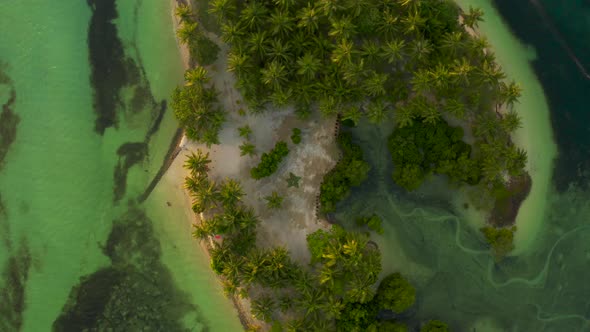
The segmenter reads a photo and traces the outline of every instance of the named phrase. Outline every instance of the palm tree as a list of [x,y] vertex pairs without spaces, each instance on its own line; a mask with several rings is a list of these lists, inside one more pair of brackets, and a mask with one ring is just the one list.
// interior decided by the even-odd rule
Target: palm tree
[[342,16],[344,17],[334,18],[330,20],[331,28],[328,33],[329,36],[338,39],[348,39],[352,37],[355,33],[356,28],[352,21],[352,18],[349,16]]
[[291,263],[288,252],[285,248],[281,247],[275,247],[270,253],[268,259],[268,263],[267,267],[269,274],[275,282],[283,283],[289,276],[290,268],[292,264]]
[[379,124],[380,123],[386,118],[388,109],[383,101],[379,99],[379,100],[374,101],[370,101],[367,107],[367,117],[371,123],[375,124]]
[[203,186],[200,190],[196,192],[192,195],[194,199],[192,208],[195,213],[201,213],[208,210],[216,205],[220,198],[218,189],[214,181],[210,181],[207,186]]
[[209,4],[208,13],[215,15],[218,19],[220,21],[234,17],[237,9],[236,5],[235,0],[212,0]]
[[459,60],[455,59],[453,65],[451,73],[454,77],[454,81],[457,83],[462,83],[468,86],[469,82],[469,77],[474,67],[470,64],[468,58],[463,57]]
[[273,0],[273,3],[277,6],[284,10],[287,10],[295,5],[297,1],[295,0]]
[[298,292],[302,293],[315,287],[315,280],[311,274],[306,271],[302,269],[297,269],[294,274],[293,283],[295,288]]
[[345,8],[344,7],[343,1],[339,0],[319,0],[316,2],[318,5],[318,7],[323,13],[326,17],[331,18],[339,11]]
[[474,8],[470,6],[469,10],[467,13],[463,13],[462,15],[463,19],[463,24],[468,27],[473,29],[474,28],[478,27],[479,22],[483,22],[483,12],[482,10],[478,8]]
[[439,91],[445,91],[449,84],[451,75],[448,67],[441,63],[436,65],[435,69],[429,72],[430,77],[431,75],[432,85]]
[[221,28],[222,36],[221,34],[222,39],[225,43],[232,44],[239,42],[244,34],[243,35],[243,30],[239,23],[231,22],[226,22],[222,24]]
[[418,10],[420,3],[423,0],[397,0],[398,3],[409,12]]
[[256,152],[255,147],[252,143],[248,142],[243,142],[239,147],[241,156],[252,156],[256,155]]
[[441,115],[439,111],[435,105],[430,104],[432,103],[426,103],[427,106],[422,109],[421,115],[424,119],[423,121],[426,123],[431,124],[435,124],[441,119]]
[[196,193],[197,192],[203,188],[203,187],[208,185],[208,179],[206,175],[207,174],[200,174],[196,176],[190,176],[185,178],[184,187],[186,189],[192,194]]
[[269,97],[270,100],[275,106],[280,107],[286,106],[289,102],[293,94],[293,89],[291,88],[287,88],[277,87]]
[[279,192],[274,191],[268,196],[264,197],[264,198],[267,202],[267,207],[270,209],[280,209],[282,205],[284,199],[285,198],[277,193]]
[[350,105],[346,107],[345,107],[341,114],[342,116],[342,120],[350,120],[355,124],[353,125],[357,125],[362,115],[358,106],[359,105]]
[[203,153],[201,149],[197,149],[196,154],[192,151],[191,154],[186,156],[187,158],[184,164],[184,168],[189,170],[193,176],[197,176],[201,174],[205,174],[209,169],[208,165],[211,161],[209,158],[209,152]]
[[429,41],[424,39],[417,38],[413,40],[412,41],[410,45],[410,52],[414,61],[423,62],[431,52],[432,51],[432,47]]
[[425,69],[420,69],[414,73],[412,79],[411,78],[412,89],[415,93],[420,94],[424,94],[429,92],[432,87],[432,77],[429,71]]
[[332,53],[331,58],[332,61],[338,64],[343,64],[352,62],[353,46],[353,42],[346,39],[341,39],[336,46]]
[[442,48],[448,51],[448,52],[451,57],[455,57],[460,49],[464,45],[463,32],[459,31],[454,32],[448,32],[444,34],[441,44]]
[[320,10],[318,9],[310,3],[308,3],[307,7],[302,8],[297,14],[298,21],[297,26],[306,30],[310,35],[319,29],[319,23],[321,16]]
[[485,53],[486,50],[490,48],[489,42],[488,42],[486,37],[478,35],[469,39],[467,45],[469,52],[473,55],[480,56]]
[[405,41],[402,39],[396,39],[389,41],[383,46],[381,54],[387,61],[387,62],[391,64],[395,62],[400,61],[404,56]]
[[286,67],[282,64],[276,60],[272,60],[265,68],[261,70],[262,78],[262,82],[267,85],[271,86],[275,89],[279,89],[282,84],[287,82],[287,74]]
[[349,63],[345,63],[340,69],[341,69],[343,79],[348,83],[355,86],[358,85],[361,80],[365,75],[366,71],[364,67],[364,59],[360,59],[360,61],[356,63],[354,62]]
[[236,203],[241,200],[244,195],[244,192],[240,183],[233,179],[226,179],[221,183],[220,188],[220,196],[222,203],[225,207],[231,206],[235,206]]
[[398,21],[398,17],[397,12],[391,12],[388,8],[383,12],[382,19],[378,22],[377,29],[385,38],[390,38],[396,34],[397,30],[398,25],[399,27]]
[[304,311],[304,317],[306,318],[316,316],[321,308],[322,300],[325,295],[320,289],[316,288],[310,288],[305,290],[298,299],[297,303],[300,308]]
[[305,326],[305,320],[301,319],[294,318],[289,320],[286,325],[287,332],[295,332],[306,331]]
[[426,19],[420,16],[419,10],[415,10],[411,12],[406,16],[404,16],[401,20],[404,26],[404,33],[407,35],[417,34],[425,23],[426,23]]
[[369,0],[346,0],[345,3],[346,3],[345,8],[346,6],[347,13],[349,13],[354,17],[358,17],[364,9],[365,11],[370,5],[371,7],[371,4]]
[[350,282],[349,288],[347,292],[348,302],[357,302],[364,303],[370,301],[373,297],[373,293],[372,286],[374,281],[369,278],[361,271],[354,274]]
[[227,260],[224,261],[223,271],[223,275],[229,280],[234,283],[238,284],[244,262],[242,258],[238,255],[230,255]]
[[526,166],[528,158],[526,151],[522,149],[514,149],[514,146],[512,146],[511,152],[508,157],[508,170],[510,174],[515,176],[520,175]]
[[385,73],[380,74],[372,70],[369,75],[363,82],[363,86],[364,90],[369,96],[376,97],[381,96],[385,94],[385,84],[389,76]]
[[266,266],[268,259],[268,255],[264,252],[258,249],[254,249],[248,254],[245,265],[244,269],[243,278],[244,282],[250,284],[256,281],[259,281],[263,272],[264,266]]
[[333,95],[327,95],[320,99],[319,104],[319,110],[322,115],[327,116],[332,115],[338,112],[339,110],[339,105]]
[[399,128],[403,128],[403,127],[412,125],[415,117],[415,114],[412,108],[408,105],[404,105],[399,107],[396,109],[396,121]]
[[317,58],[311,53],[308,52],[301,57],[297,60],[297,67],[298,65],[297,75],[301,75],[310,80],[313,79],[321,68],[321,60]]
[[241,229],[254,229],[257,225],[259,222],[258,218],[257,218],[253,209],[248,207],[241,206],[240,208],[240,212],[239,225]]
[[505,103],[509,106],[511,106],[516,102],[517,102],[521,95],[522,89],[520,85],[513,81],[508,84],[502,82],[500,86],[500,103]]
[[482,112],[476,119],[474,129],[474,133],[476,137],[486,138],[489,139],[495,137],[497,134],[500,126],[498,118],[493,113],[489,112]]
[[381,53],[380,47],[379,46],[375,41],[371,40],[364,40],[361,48],[360,55],[370,63],[373,63],[377,61]]
[[251,305],[251,310],[254,317],[258,319],[262,320],[266,322],[270,322],[272,314],[273,313],[275,304],[273,299],[269,296],[263,296],[259,298],[252,300]]
[[176,7],[175,11],[175,15],[182,21],[180,22],[192,21],[193,17],[193,14],[190,6],[182,4],[181,4]]
[[504,130],[509,133],[511,133],[522,127],[522,122],[520,117],[515,111],[511,110],[502,117],[501,121],[501,125]]
[[285,36],[293,31],[294,25],[293,19],[288,12],[277,9],[271,15],[269,19],[271,33],[276,36],[276,35],[281,36]]
[[189,86],[194,85],[201,85],[210,81],[210,78],[207,71],[204,67],[196,65],[193,69],[186,70],[184,77],[186,81],[185,85]]
[[284,43],[281,39],[273,39],[270,44],[269,56],[273,59],[281,61],[284,63],[289,63],[291,59],[290,46],[289,42]]
[[456,99],[450,98],[446,100],[446,101],[444,109],[446,112],[454,116],[459,119],[464,119],[465,115],[465,105]]
[[230,51],[228,55],[227,66],[227,71],[234,72],[238,75],[240,75],[247,71],[251,67],[249,62],[250,56],[244,52],[239,48],[235,48]]
[[326,301],[322,303],[322,309],[326,314],[327,315],[329,320],[334,319],[339,319],[340,317],[341,311],[345,308],[345,304],[342,301],[342,299],[338,298],[333,295],[329,295],[326,300]]
[[258,31],[251,34],[249,39],[250,51],[258,54],[261,59],[265,57],[268,53],[270,49],[268,44],[268,40],[267,36],[266,31]]
[[195,37],[196,36],[198,32],[197,27],[198,27],[198,23],[196,22],[192,22],[184,21],[179,28],[176,33],[181,43],[186,44],[184,45],[189,45],[191,39]]
[[490,84],[493,88],[497,86],[501,80],[505,78],[505,74],[501,70],[501,69],[497,67],[495,63],[490,63],[485,60],[480,69],[479,67],[479,73],[481,81],[484,83]]
[[252,31],[256,30],[262,27],[265,23],[268,14],[268,10],[264,4],[257,0],[253,0],[248,2],[245,8],[241,11],[240,16],[240,22],[243,22],[244,26]]
[[238,128],[238,132],[240,137],[247,139],[249,138],[252,133],[252,130],[249,125],[245,125],[243,126]]

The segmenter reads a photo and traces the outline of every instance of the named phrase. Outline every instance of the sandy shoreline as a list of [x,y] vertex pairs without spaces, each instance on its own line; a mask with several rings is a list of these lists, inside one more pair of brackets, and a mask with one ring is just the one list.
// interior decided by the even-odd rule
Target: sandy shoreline
[[522,85],[523,91],[519,103],[514,106],[521,117],[523,125],[513,136],[514,143],[528,152],[528,161],[526,169],[532,180],[532,185],[529,195],[521,204],[516,220],[517,231],[515,235],[515,249],[512,254],[517,255],[531,249],[537,234],[543,225],[548,194],[551,188],[550,180],[553,167],[553,161],[557,153],[557,149],[553,139],[552,129],[549,116],[549,110],[543,90],[529,62],[534,58],[530,48],[525,47],[514,37],[497,12],[489,1],[473,0],[457,0],[458,4],[465,10],[470,6],[476,6],[484,10],[484,22],[480,23],[478,32],[487,37],[497,58],[498,62],[504,70],[508,77]]
[[[325,120],[317,112],[304,122],[295,116],[292,107],[281,110],[274,110],[255,116],[250,115],[240,116],[237,110],[247,107],[241,103],[241,95],[235,88],[235,77],[226,71],[226,54],[229,48],[220,41],[216,35],[207,32],[207,36],[219,45],[221,50],[217,61],[207,68],[211,75],[213,84],[219,92],[222,105],[227,112],[227,121],[219,134],[220,144],[207,149],[205,145],[190,141],[185,135],[179,143],[180,152],[172,163],[163,181],[168,181],[184,194],[184,207],[193,217],[190,224],[201,222],[191,209],[192,202],[188,192],[183,187],[184,178],[189,174],[182,166],[187,155],[199,149],[210,154],[211,161],[209,176],[217,182],[229,177],[240,181],[246,194],[243,200],[245,204],[253,208],[261,221],[258,228],[257,245],[261,247],[271,247],[282,246],[289,250],[293,260],[306,265],[309,259],[306,239],[306,235],[320,228],[325,229],[330,227],[328,222],[317,218],[315,208],[323,175],[334,166],[339,156],[339,152],[334,139],[335,118]],[[257,181],[250,178],[249,170],[258,163],[260,154],[271,149],[279,139],[289,143],[291,151],[279,170],[270,177]],[[269,328],[268,324],[255,320],[250,313],[250,301],[232,295],[231,299],[238,313],[239,318],[245,328],[254,325]],[[240,156],[239,146],[245,140],[238,135],[237,128],[248,124],[253,132],[249,141],[255,145],[258,155],[254,157]],[[285,197],[282,210],[270,211],[266,206],[266,201],[262,198],[275,190]],[[187,47],[177,42],[185,69],[190,65],[190,56]],[[288,188],[286,179],[291,172],[301,178],[299,188]],[[302,132],[302,142],[298,145],[291,144],[290,137],[293,128],[299,128]],[[173,13],[181,0],[171,0],[171,6],[175,31],[180,23]],[[208,256],[210,247],[209,241],[200,241],[201,246]]]

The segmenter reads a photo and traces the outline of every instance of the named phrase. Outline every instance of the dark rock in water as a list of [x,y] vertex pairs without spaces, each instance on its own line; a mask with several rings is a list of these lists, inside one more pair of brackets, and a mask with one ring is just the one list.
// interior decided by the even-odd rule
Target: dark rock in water
[[19,250],[14,254],[9,257],[5,265],[2,269],[0,295],[0,331],[20,331],[23,323],[23,314],[26,308],[25,295],[25,288],[28,278],[31,265],[31,256],[27,244],[23,241]]
[[5,158],[8,152],[10,147],[16,139],[17,127],[20,121],[20,117],[14,112],[12,108],[16,100],[16,94],[15,90],[11,88],[10,92],[10,96],[8,100],[2,105],[2,111],[0,114],[0,168],[2,168]]
[[117,202],[125,196],[127,175],[130,168],[134,165],[142,161],[148,155],[148,148],[147,143],[141,142],[136,142],[134,143],[126,143],[120,146],[117,152],[119,159],[114,171],[114,202]]
[[182,322],[187,316],[194,317],[195,324],[204,325],[203,331],[207,331],[206,324],[197,307],[192,304],[188,295],[180,291],[175,287],[171,274],[161,262],[161,245],[154,235],[152,223],[142,211],[132,206],[129,211],[119,219],[114,221],[113,228],[103,249],[104,253],[111,259],[111,265],[81,279],[80,284],[71,291],[68,301],[60,315],[53,325],[53,331],[163,331],[187,331]]

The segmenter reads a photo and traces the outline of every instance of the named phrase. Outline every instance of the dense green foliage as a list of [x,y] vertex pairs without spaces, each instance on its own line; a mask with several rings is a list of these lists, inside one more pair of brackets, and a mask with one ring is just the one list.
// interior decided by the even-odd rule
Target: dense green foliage
[[284,158],[289,154],[289,150],[286,142],[280,141],[275,144],[275,147],[267,153],[262,154],[260,163],[255,167],[251,169],[251,177],[255,179],[259,179],[270,176],[277,170],[279,165]]
[[428,175],[435,173],[447,175],[453,182],[473,184],[477,184],[481,175],[481,167],[478,161],[471,158],[471,147],[463,141],[463,130],[459,127],[452,127],[443,121],[429,123],[423,121],[415,121],[410,125],[394,130],[388,141],[388,145],[395,167],[393,178],[396,183],[408,190],[416,190]]
[[500,261],[510,252],[515,248],[513,243],[514,237],[514,233],[516,230],[516,226],[508,228],[502,228],[486,227],[480,228],[485,237],[488,243],[491,247],[496,261]]
[[384,231],[382,227],[382,221],[380,217],[376,214],[374,214],[369,217],[361,217],[356,220],[357,225],[360,226],[365,226],[365,225],[370,229],[378,233],[379,234],[383,234]]
[[430,320],[428,323],[423,326],[420,330],[420,332],[448,332],[450,331],[447,324],[443,322],[436,320]]
[[[207,173],[211,161],[207,153],[199,152],[189,155],[185,165],[190,171],[190,176],[186,178],[185,185],[193,198],[195,212],[203,213],[199,224],[195,226],[194,236],[200,238],[221,235],[221,240],[211,242],[211,268],[222,277],[224,290],[227,295],[252,296],[252,314],[258,319],[270,322],[275,326],[282,326],[288,331],[366,331],[371,328],[381,331],[392,324],[377,321],[377,314],[380,308],[379,295],[374,296],[374,286],[381,271],[381,259],[379,250],[373,246],[368,246],[368,234],[347,231],[341,227],[334,225],[329,231],[319,230],[308,235],[308,245],[312,258],[309,268],[292,262],[286,249],[280,247],[261,249],[256,246],[256,228],[259,222],[252,209],[242,203],[244,192],[239,182],[228,178],[217,184],[208,178]],[[252,285],[256,287],[256,293],[250,293]]]
[[301,141],[301,130],[298,128],[293,128],[291,137],[291,141],[295,144],[299,144]]
[[331,171],[325,175],[320,188],[320,197],[321,211],[325,213],[334,211],[336,203],[347,197],[350,193],[350,188],[354,186],[358,186],[367,178],[370,167],[368,163],[363,160],[363,153],[359,146],[352,143],[352,135],[347,132],[341,132],[338,137],[337,141],[342,152],[342,158]]
[[205,86],[209,81],[208,75],[205,69],[199,66],[186,72],[185,76],[187,83],[182,87],[176,88],[172,96],[172,106],[175,115],[184,129],[187,137],[201,143],[209,145],[219,143],[218,134],[225,120],[225,113],[219,105],[215,88]]
[[380,308],[388,309],[397,313],[401,313],[409,308],[414,304],[416,293],[414,287],[404,278],[398,273],[393,273],[382,280],[377,291],[376,300]]

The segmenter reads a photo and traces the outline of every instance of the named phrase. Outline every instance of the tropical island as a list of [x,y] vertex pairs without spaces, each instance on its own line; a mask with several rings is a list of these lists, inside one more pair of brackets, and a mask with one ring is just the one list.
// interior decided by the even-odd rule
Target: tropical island
[[[382,233],[382,221],[378,215],[358,216],[355,229],[344,228],[330,215],[347,196],[368,178],[371,167],[354,137],[354,128],[363,120],[376,125],[391,121],[395,126],[388,139],[388,148],[394,167],[392,178],[396,185],[412,192],[434,176],[446,178],[450,186],[467,188],[471,206],[488,214],[488,222],[480,231],[498,261],[512,251],[516,214],[532,183],[526,171],[527,153],[514,144],[510,135],[522,125],[514,107],[522,91],[516,82],[507,82],[485,38],[476,33],[477,24],[483,19],[480,9],[461,10],[452,0],[319,0],[304,2],[292,0],[252,1],[214,0],[177,4],[175,12],[179,24],[177,34],[190,58],[185,76],[186,84],[174,91],[172,106],[188,140],[185,188],[190,194],[193,212],[198,215],[194,235],[205,242],[211,256],[211,268],[220,276],[226,294],[235,300],[247,330],[296,331],[407,331],[402,314],[413,307],[417,295],[412,285],[399,273],[382,276],[381,253],[369,235]],[[447,324],[434,319],[420,323],[420,331],[449,331]]]

